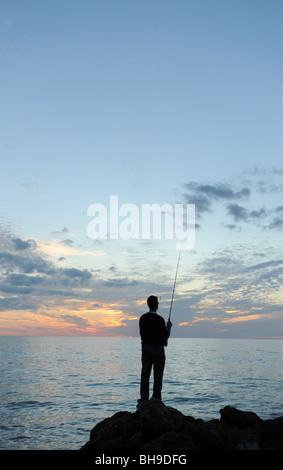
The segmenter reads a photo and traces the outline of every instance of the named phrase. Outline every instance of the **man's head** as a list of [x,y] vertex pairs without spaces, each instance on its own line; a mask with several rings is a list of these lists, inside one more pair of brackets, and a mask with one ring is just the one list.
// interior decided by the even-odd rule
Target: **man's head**
[[159,302],[158,303],[158,298],[155,296],[152,295],[148,297],[147,302],[148,306],[151,311],[157,311]]

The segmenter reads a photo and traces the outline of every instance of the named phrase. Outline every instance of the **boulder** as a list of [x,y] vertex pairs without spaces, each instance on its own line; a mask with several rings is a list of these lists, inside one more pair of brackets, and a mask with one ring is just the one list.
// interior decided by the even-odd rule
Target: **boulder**
[[157,454],[161,455],[165,453],[170,455],[171,454],[185,454],[193,450],[199,450],[192,438],[174,430],[173,431],[169,431],[159,436],[148,442],[141,447],[141,453],[146,454]]
[[138,411],[131,413],[127,411],[121,411],[97,424],[90,433],[90,439],[80,450],[92,452],[92,456],[107,455],[126,455],[157,454],[161,455],[186,454],[199,450],[254,450],[277,449],[283,450],[283,416],[272,420],[263,420],[256,414],[250,411],[244,411],[228,406],[220,410],[220,420],[215,419],[204,422],[203,420],[184,415],[179,410],[167,406],[159,400],[150,400],[143,403]]
[[233,426],[227,429],[227,436],[225,444],[225,450],[260,450],[260,436],[258,431],[254,428],[239,429]]
[[227,435],[227,431],[225,423],[222,423],[215,419],[209,421],[196,424],[192,430],[191,434],[196,442],[200,449],[209,450],[217,450],[224,449],[225,447]]
[[251,426],[255,426],[259,425],[262,421],[260,417],[253,412],[245,412],[229,406],[225,406],[224,408],[220,410],[221,417],[220,421],[225,423],[229,426],[233,425],[240,429],[242,429]]
[[141,423],[135,414],[126,411],[124,412],[119,412],[97,424],[90,432],[90,439],[83,448],[85,450],[90,450],[98,454],[103,453],[114,453],[124,452],[127,444],[131,437],[139,432],[141,428]]
[[261,445],[262,448],[270,449],[283,450],[283,416],[270,420],[263,421],[260,427]]
[[146,401],[140,406],[139,413],[139,417],[141,424],[144,436],[146,440],[150,440],[155,437],[159,436],[169,431],[183,431],[186,423],[185,416],[181,412],[176,409],[169,407],[165,406],[163,402],[159,400],[154,399],[152,400]]

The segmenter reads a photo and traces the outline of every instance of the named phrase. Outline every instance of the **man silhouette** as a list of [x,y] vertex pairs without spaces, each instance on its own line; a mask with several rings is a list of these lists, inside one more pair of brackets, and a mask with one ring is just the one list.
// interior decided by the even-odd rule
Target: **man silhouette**
[[142,366],[141,373],[140,394],[141,398],[138,401],[139,404],[144,401],[149,399],[149,383],[151,371],[153,366],[154,383],[153,384],[153,398],[161,400],[162,383],[165,363],[165,354],[164,347],[167,346],[167,341],[171,332],[172,323],[169,320],[166,327],[163,317],[157,314],[159,302],[157,297],[152,295],[147,300],[149,311],[141,316],[139,322],[139,327],[142,345]]

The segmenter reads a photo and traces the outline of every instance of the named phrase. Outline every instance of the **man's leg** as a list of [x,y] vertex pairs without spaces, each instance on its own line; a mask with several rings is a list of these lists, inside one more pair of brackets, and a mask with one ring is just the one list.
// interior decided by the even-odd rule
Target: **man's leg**
[[154,380],[153,393],[153,397],[158,399],[161,400],[161,396],[162,384],[164,370],[165,364],[165,356],[164,347],[162,346],[155,346],[154,363]]
[[152,363],[150,347],[149,345],[142,345],[142,363],[141,378],[140,389],[141,401],[148,400],[149,398],[149,383],[152,366]]

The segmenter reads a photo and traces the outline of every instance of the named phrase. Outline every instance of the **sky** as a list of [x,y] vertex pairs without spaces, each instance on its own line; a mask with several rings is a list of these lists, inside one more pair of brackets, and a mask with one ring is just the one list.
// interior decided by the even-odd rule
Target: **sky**
[[[136,238],[111,237],[111,198],[116,197],[119,213],[115,223],[132,228],[123,207],[135,208],[140,218],[144,205],[167,204],[175,211],[176,204],[195,207],[194,243],[190,249],[181,251],[172,315],[172,337],[254,338],[283,338],[283,245],[283,132],[283,3],[279,0],[48,0],[0,0],[0,81],[1,97],[0,122],[0,335],[138,336],[138,318],[147,311],[146,298],[152,294],[161,297],[159,312],[167,321],[178,256],[176,237],[142,238],[142,228]],[[107,212],[106,238],[89,237],[88,226],[95,216],[87,211],[93,204],[100,204]]]

